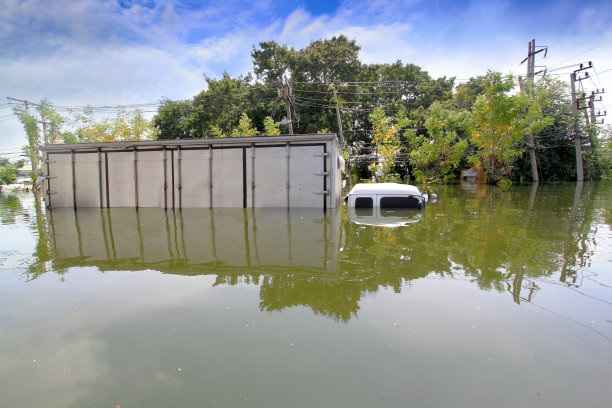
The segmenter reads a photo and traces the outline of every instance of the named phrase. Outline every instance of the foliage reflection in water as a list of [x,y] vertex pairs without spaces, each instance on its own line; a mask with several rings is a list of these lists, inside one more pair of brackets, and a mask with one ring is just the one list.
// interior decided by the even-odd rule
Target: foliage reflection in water
[[[57,209],[47,215],[53,270],[60,272],[76,266],[94,266],[104,271],[152,269],[171,274],[187,275],[216,274],[216,284],[254,283],[261,287],[261,307],[265,310],[280,310],[285,307],[306,304],[319,314],[324,312],[337,319],[346,320],[357,313],[360,297],[381,287],[392,287],[399,292],[405,282],[435,274],[448,278],[468,276],[482,289],[509,292],[516,303],[531,299],[538,290],[537,279],[558,274],[558,282],[575,287],[580,287],[579,270],[590,262],[597,225],[609,213],[595,201],[607,197],[608,186],[578,184],[571,195],[572,184],[539,187],[542,197],[538,200],[538,186],[489,191],[467,183],[467,194],[447,189],[444,200],[429,205],[426,211],[399,211],[374,209],[371,214],[355,213],[355,209],[325,214],[315,210],[255,209],[184,209],[180,211],[166,211],[159,209],[78,209]],[[50,257],[47,247],[48,237],[37,218],[37,229],[40,233],[35,268]]]

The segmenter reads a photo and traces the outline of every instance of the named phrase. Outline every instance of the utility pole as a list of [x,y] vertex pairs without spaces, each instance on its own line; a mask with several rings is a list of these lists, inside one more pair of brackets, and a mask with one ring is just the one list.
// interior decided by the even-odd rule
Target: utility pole
[[49,143],[47,133],[47,125],[50,123],[44,120],[37,121],[43,125],[43,139],[45,143],[45,145],[48,145]]
[[335,87],[332,83],[332,87],[335,105],[337,118],[339,133],[340,138],[342,146],[344,147],[345,146],[345,142],[343,132],[341,119],[338,101],[336,88]]
[[574,126],[574,137],[576,153],[577,181],[584,181],[583,171],[582,156],[581,145],[581,141],[579,133],[578,118],[578,103],[575,88],[576,76],[575,72],[570,75],[571,92],[572,102],[572,108],[571,110],[573,118]]
[[607,112],[605,110],[602,114],[599,110],[596,114],[594,107],[594,102],[598,102],[602,101],[602,97],[600,95],[596,100],[596,95],[599,95],[605,93],[605,89],[599,90],[598,88],[596,91],[592,91],[590,97],[589,95],[589,100],[588,105],[590,112],[590,123],[594,125],[599,124],[603,124],[603,118],[600,123],[597,118],[602,117],[607,115]]
[[30,102],[27,100],[23,100],[10,97],[7,97],[8,100],[16,101],[17,102],[23,103],[25,104],[25,108],[27,113],[30,114],[30,110],[29,108]]
[[[540,50],[536,51],[535,39],[532,39],[528,45],[528,57],[522,61],[521,64],[527,61],[527,78],[526,76],[527,83],[525,87],[525,90],[530,97],[533,97],[534,91],[535,63],[535,55],[541,52],[545,52],[545,57],[547,52],[547,47],[542,47]],[[532,178],[535,183],[539,182],[539,178],[538,171],[534,135],[530,133],[527,135],[528,141],[530,158],[532,173]],[[519,78],[522,92],[524,87],[522,82]]]
[[282,97],[280,94],[280,89],[279,91],[279,95],[284,102],[285,103],[287,119],[288,120],[289,132],[290,135],[293,135],[293,128],[291,110],[292,99],[293,97],[292,90],[287,80],[286,76],[283,76],[283,88]]
[[595,145],[596,131],[596,126],[599,124],[603,124],[603,118],[601,122],[598,122],[597,117],[603,116],[607,115],[605,110],[602,115],[598,110],[597,115],[595,112],[594,103],[602,100],[602,97],[600,95],[596,100],[596,95],[605,93],[605,89],[600,90],[598,88],[596,91],[592,91],[588,99],[588,107],[590,111],[590,116],[586,114],[587,125],[590,125],[589,130],[589,138],[591,151],[596,162],[598,161],[598,157],[597,150]]
[[[572,104],[572,113],[574,125],[574,137],[576,153],[577,181],[583,181],[584,179],[583,169],[582,152],[581,136],[580,136],[578,120],[578,112],[580,108],[579,104],[579,100],[577,96],[575,83],[585,78],[577,78],[577,74],[581,71],[593,67],[590,61],[589,66],[585,67],[581,63],[579,69],[575,70],[570,76]],[[585,77],[588,77],[588,73]]]

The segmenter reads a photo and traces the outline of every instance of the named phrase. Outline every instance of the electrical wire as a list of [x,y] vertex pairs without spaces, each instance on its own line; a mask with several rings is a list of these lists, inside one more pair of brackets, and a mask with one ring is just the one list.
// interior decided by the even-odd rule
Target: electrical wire
[[555,64],[552,64],[551,67],[554,67],[561,64],[574,58],[585,54],[602,46],[607,44],[612,41],[612,39],[603,42],[587,50],[574,55],[570,57]]

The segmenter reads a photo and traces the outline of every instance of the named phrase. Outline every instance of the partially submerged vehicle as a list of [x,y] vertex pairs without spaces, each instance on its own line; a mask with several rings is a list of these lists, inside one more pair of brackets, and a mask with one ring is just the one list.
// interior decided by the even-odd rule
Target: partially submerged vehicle
[[424,209],[426,200],[417,187],[405,184],[389,183],[361,183],[354,186],[347,196],[346,201],[348,208],[363,209],[371,209],[375,208],[386,209]]

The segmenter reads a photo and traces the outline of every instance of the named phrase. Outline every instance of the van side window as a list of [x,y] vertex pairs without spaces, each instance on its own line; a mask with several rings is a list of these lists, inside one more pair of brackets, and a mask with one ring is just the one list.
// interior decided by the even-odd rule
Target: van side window
[[355,200],[355,208],[373,208],[373,199],[370,197],[357,197]]
[[380,201],[380,208],[420,208],[420,204],[418,199],[414,197],[383,197]]

